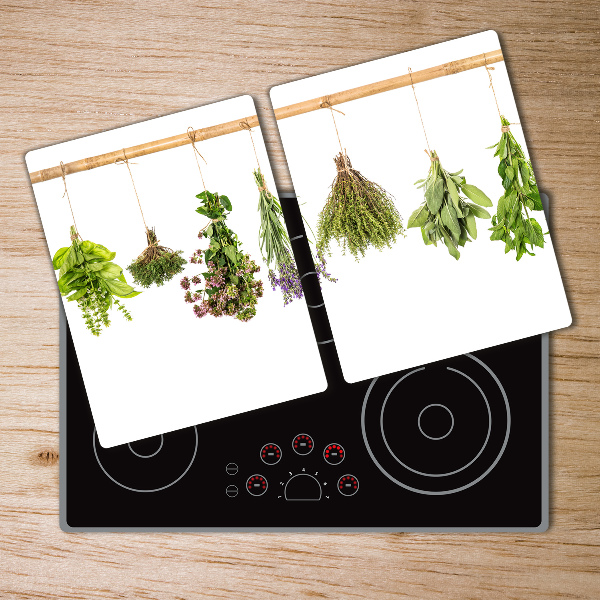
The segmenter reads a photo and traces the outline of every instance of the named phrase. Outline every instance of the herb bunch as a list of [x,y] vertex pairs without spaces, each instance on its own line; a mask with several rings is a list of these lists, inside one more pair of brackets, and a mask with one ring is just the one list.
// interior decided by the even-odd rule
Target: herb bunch
[[[278,264],[279,278],[275,271],[270,269],[268,275],[271,286],[274,292],[279,286],[283,295],[285,307],[295,299],[301,299],[304,297],[303,290],[298,270],[293,257],[286,248],[284,258]],[[337,279],[327,272],[326,261],[322,253],[317,251],[316,261],[313,254],[313,261],[319,282],[324,279],[333,283],[337,283]]]
[[162,286],[166,282],[170,280],[176,275],[183,271],[183,267],[187,262],[182,256],[183,250],[175,251],[163,246],[160,246],[154,228],[146,231],[148,247],[126,268],[133,277],[134,282],[143,287],[148,288],[154,283],[158,286]]
[[451,173],[443,169],[436,152],[432,151],[430,155],[431,162],[428,177],[417,181],[418,189],[425,187],[425,199],[421,206],[413,212],[408,221],[408,228],[420,227],[424,244],[437,246],[438,241],[444,242],[451,256],[457,260],[461,257],[457,246],[464,246],[466,242],[477,238],[476,218],[490,219],[490,215],[484,207],[493,206],[491,201],[478,187],[466,183],[465,177],[460,175],[462,171]]
[[509,129],[510,124],[505,117],[501,115],[502,133],[500,141],[487,149],[496,148],[494,156],[498,156],[500,160],[498,170],[505,192],[498,202],[496,214],[492,218],[491,239],[505,242],[505,254],[515,249],[517,262],[525,253],[535,256],[533,252],[527,249],[526,244],[530,244],[532,251],[535,245],[543,249],[544,243],[544,234],[541,226],[535,218],[529,216],[527,209],[538,211],[544,210],[542,204],[531,163],[525,156],[522,149]]
[[53,257],[53,268],[59,271],[58,287],[62,296],[67,296],[68,301],[76,301],[81,311],[87,327],[93,335],[99,336],[103,327],[110,327],[108,312],[114,304],[127,321],[132,321],[131,315],[118,298],[132,298],[141,293],[127,284],[122,268],[111,261],[117,255],[103,246],[89,241],[81,241],[73,225],[70,231],[72,242],[70,246],[60,248]]
[[398,235],[405,235],[401,218],[394,204],[393,199],[381,186],[368,180],[359,172],[353,168],[347,155],[340,152],[334,159],[338,173],[333,182],[325,205],[319,215],[317,230],[317,249],[321,254],[330,253],[330,243],[335,239],[341,247],[344,255],[347,249],[357,261],[364,256],[367,249],[371,246],[381,250],[386,246],[391,248]]
[[263,282],[254,278],[254,274],[260,271],[260,267],[239,249],[241,245],[236,234],[224,224],[228,214],[232,209],[231,203],[227,196],[205,191],[195,196],[202,201],[202,205],[196,209],[198,213],[210,218],[212,222],[198,235],[199,239],[208,238],[210,242],[207,250],[196,250],[189,261],[194,264],[205,264],[208,270],[200,274],[204,277],[204,289],[192,291],[191,287],[203,284],[200,275],[182,278],[181,286],[185,291],[184,299],[188,303],[194,304],[193,309],[196,316],[201,318],[208,314],[217,317],[225,315],[234,317],[245,323],[255,316],[257,299],[263,296]]
[[[268,277],[273,291],[280,287],[285,307],[294,300],[303,298],[303,291],[297,267],[291,251],[289,237],[281,220],[283,216],[281,206],[277,200],[266,187],[262,173],[259,169],[254,171],[254,178],[259,190],[259,199],[258,210],[260,214],[259,244],[263,259],[269,268]],[[334,283],[338,280],[334,278],[326,271],[326,261],[321,253],[317,253],[318,261],[316,268],[318,279],[324,278]]]

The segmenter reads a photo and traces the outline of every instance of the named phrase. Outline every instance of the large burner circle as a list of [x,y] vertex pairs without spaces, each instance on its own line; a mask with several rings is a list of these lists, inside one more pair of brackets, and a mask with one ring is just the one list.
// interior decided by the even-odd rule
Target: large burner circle
[[510,409],[506,393],[496,374],[482,361],[471,354],[466,355],[414,369],[398,376],[391,375],[372,380],[364,399],[361,416],[361,428],[366,448],[375,464],[384,475],[401,487],[420,494],[433,495],[451,494],[467,489],[482,480],[495,467],[505,451],[510,432]]

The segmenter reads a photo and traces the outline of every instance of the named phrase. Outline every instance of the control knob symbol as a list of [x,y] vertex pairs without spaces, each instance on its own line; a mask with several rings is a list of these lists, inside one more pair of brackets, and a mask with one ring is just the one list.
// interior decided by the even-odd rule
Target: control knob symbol
[[350,474],[346,474],[338,479],[338,490],[342,495],[347,496],[351,496],[355,494],[358,490],[359,484],[358,479],[354,476]]
[[322,493],[321,485],[317,479],[312,475],[305,473],[301,473],[292,476],[287,482],[284,489],[284,499],[290,501],[317,501],[321,499]]
[[277,444],[270,443],[264,445],[261,450],[260,455],[262,461],[266,464],[270,465],[274,465],[278,463],[281,459],[282,454],[281,449]]
[[345,455],[345,450],[340,444],[332,443],[326,446],[323,453],[324,458],[326,462],[332,465],[337,465],[341,463],[344,459]]
[[307,455],[313,450],[314,444],[313,440],[310,435],[306,434],[298,434],[293,440],[292,444],[294,451],[298,454],[303,455]]
[[265,477],[259,474],[255,474],[248,478],[246,484],[246,488],[249,493],[254,496],[261,496],[266,492],[268,485],[267,481]]

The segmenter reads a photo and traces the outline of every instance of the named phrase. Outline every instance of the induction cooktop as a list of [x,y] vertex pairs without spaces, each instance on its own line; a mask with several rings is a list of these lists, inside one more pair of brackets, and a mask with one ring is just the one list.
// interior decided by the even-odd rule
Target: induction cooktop
[[[64,531],[542,531],[548,528],[548,335],[541,335],[352,384],[344,382],[297,202],[294,196],[281,194],[283,210],[328,382],[326,392],[112,448],[102,448],[97,437],[69,329],[61,307],[61,372],[60,523]],[[389,339],[389,352],[402,341]],[[303,377],[303,365],[297,364],[297,378]]]

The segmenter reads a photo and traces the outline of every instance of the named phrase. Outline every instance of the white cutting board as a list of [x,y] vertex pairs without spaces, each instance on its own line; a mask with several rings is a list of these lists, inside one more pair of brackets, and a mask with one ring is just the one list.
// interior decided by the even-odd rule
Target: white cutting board
[[[322,289],[345,380],[353,382],[569,326],[571,317],[550,236],[545,236],[546,247],[516,262],[514,252],[504,255],[504,243],[489,240],[491,220],[477,219],[478,239],[462,248],[459,262],[450,256],[444,245],[424,246],[419,228],[413,228],[390,249],[370,250],[358,264],[350,254],[343,256],[334,240],[327,268],[339,281]],[[424,150],[427,146],[411,86],[336,105],[345,115],[334,113],[341,140],[355,169],[391,193],[406,226],[409,217],[423,200],[423,190],[417,190],[414,181],[427,177],[430,161]],[[443,167],[450,172],[462,169],[467,182],[481,188],[495,204],[488,211],[494,215],[499,197],[504,193],[497,169],[500,160],[487,148],[501,139],[500,121],[485,68],[479,68],[414,85],[431,148],[437,151]],[[486,32],[275,87],[270,92],[274,109],[405,74],[499,49],[501,44],[495,31]],[[295,190],[307,220],[316,234],[318,217],[336,173],[333,157],[340,151],[330,110],[324,109],[281,120],[278,124]],[[510,122],[520,122],[504,62],[494,63],[492,76],[499,106]],[[515,124],[510,128],[528,156],[522,129]],[[527,369],[527,357],[515,356],[515,369]],[[544,232],[549,230],[542,211],[534,213]]]
[[[324,391],[327,386],[305,301],[297,300],[284,308],[281,293],[270,288],[259,250],[258,190],[252,175],[256,162],[248,132],[240,132],[196,143],[208,164],[201,163],[208,190],[229,196],[234,207],[226,223],[239,236],[243,249],[260,265],[265,295],[258,300],[257,315],[246,324],[230,317],[196,319],[189,304],[184,303],[180,278],[207,270],[203,265],[186,264],[185,272],[158,289],[155,285],[134,298],[122,301],[134,317],[127,323],[116,310],[111,311],[111,324],[97,339],[86,328],[76,303],[63,301],[101,445],[109,447]],[[175,250],[183,249],[185,258],[209,244],[196,236],[208,220],[194,211],[201,203],[195,196],[203,190],[192,147],[188,145],[131,160],[131,168],[147,224],[155,227],[161,243]],[[114,261],[124,269],[146,246],[145,231],[126,166],[111,165],[67,176],[67,186],[81,237],[118,252]],[[29,172],[186,132],[188,127],[203,128],[257,114],[251,96],[244,96],[29,152],[26,157]],[[51,256],[60,248],[70,244],[69,227],[72,221],[61,178],[32,185]],[[260,129],[255,127],[253,135],[261,168],[270,190],[276,191]],[[125,271],[128,283],[132,284],[131,275]]]

